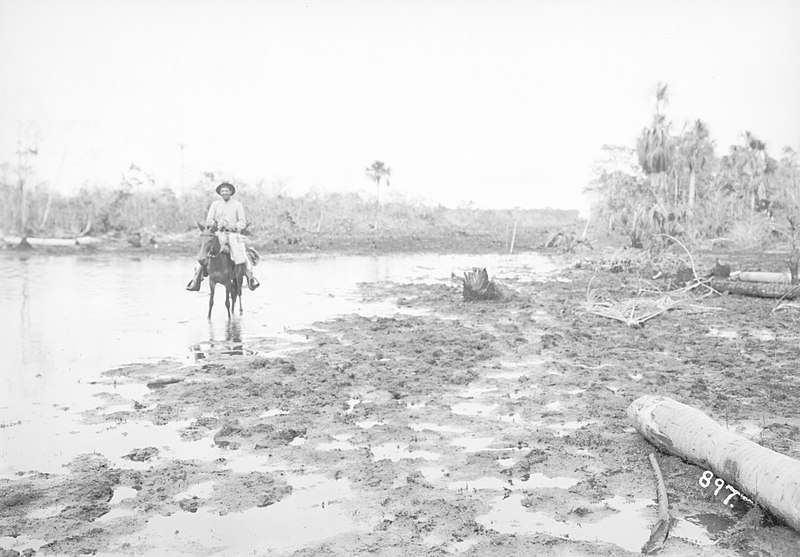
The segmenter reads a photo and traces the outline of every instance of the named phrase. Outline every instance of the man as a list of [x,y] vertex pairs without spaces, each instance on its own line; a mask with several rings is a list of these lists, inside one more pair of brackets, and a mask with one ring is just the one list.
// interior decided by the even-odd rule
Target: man
[[[240,234],[247,225],[243,205],[231,197],[235,194],[235,188],[231,183],[223,182],[217,186],[216,191],[221,198],[214,201],[210,206],[206,221],[207,226],[217,225],[217,232],[223,251],[227,245],[232,261],[236,264],[245,263],[245,272],[250,290],[255,290],[260,284],[253,274],[253,264],[247,251],[246,239]],[[200,266],[195,276],[186,286],[186,290],[193,291],[199,291],[203,276],[207,276],[204,262],[199,262]]]

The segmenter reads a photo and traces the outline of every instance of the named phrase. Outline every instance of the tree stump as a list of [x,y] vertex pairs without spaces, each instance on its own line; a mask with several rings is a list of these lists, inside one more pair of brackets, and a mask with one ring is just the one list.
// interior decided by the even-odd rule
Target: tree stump
[[466,271],[463,278],[451,273],[451,278],[461,282],[463,286],[462,294],[465,301],[484,300],[500,300],[505,298],[506,296],[501,287],[493,281],[489,280],[486,268],[481,268],[475,267],[470,271]]

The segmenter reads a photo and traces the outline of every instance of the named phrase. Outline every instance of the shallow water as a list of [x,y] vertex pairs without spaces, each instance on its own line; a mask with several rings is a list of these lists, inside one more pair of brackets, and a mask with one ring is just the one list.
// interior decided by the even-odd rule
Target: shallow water
[[[288,329],[301,327],[342,314],[384,315],[400,311],[393,300],[365,304],[357,290],[358,283],[384,281],[434,283],[450,283],[450,275],[478,265],[489,268],[491,277],[500,279],[523,264],[530,269],[529,278],[543,280],[557,269],[550,259],[534,253],[510,257],[498,255],[414,255],[388,256],[320,256],[266,257],[256,269],[263,286],[255,292],[245,291],[243,298],[244,313],[228,320],[224,305],[224,289],[218,288],[211,320],[206,319],[209,298],[206,280],[200,293],[186,292],[183,287],[192,274],[193,258],[147,256],[140,258],[104,255],[7,257],[3,260],[5,281],[0,292],[0,332],[4,355],[0,365],[0,403],[15,400],[23,403],[43,399],[47,393],[57,392],[60,399],[78,396],[71,387],[96,376],[98,372],[125,364],[169,359],[191,363],[209,352],[264,353],[280,348]],[[257,341],[270,338],[269,345]]]
[[271,506],[222,515],[218,512],[201,509],[194,513],[177,512],[169,516],[157,516],[150,519],[144,530],[120,540],[124,544],[131,544],[144,556],[181,555],[236,555],[265,554],[288,551],[346,532],[366,531],[369,526],[342,509],[341,502],[353,500],[354,494],[347,479],[331,480],[323,476],[311,474],[303,476],[287,475],[287,480],[293,487],[292,494]]
[[491,510],[485,515],[478,517],[476,521],[488,528],[492,528],[502,533],[533,535],[543,533],[578,540],[609,542],[637,554],[649,537],[649,532],[653,511],[647,508],[654,506],[653,500],[643,499],[626,500],[620,497],[613,497],[591,506],[603,517],[593,522],[585,518],[580,523],[559,521],[544,513],[530,510],[522,504],[524,494],[515,493],[508,496],[495,497],[491,502]]

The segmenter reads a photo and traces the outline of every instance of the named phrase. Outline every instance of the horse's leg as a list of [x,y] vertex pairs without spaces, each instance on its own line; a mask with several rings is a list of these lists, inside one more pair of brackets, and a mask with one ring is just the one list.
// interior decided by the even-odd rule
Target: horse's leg
[[235,272],[231,280],[231,293],[232,305],[231,309],[232,313],[235,313],[236,305],[238,299],[240,304],[241,302],[240,294],[239,292],[238,285]]
[[209,281],[210,293],[209,302],[208,317],[209,321],[211,318],[211,314],[214,302],[214,295],[216,283],[215,279],[210,279]]
[[237,266],[237,271],[235,274],[236,288],[238,293],[239,301],[239,310],[240,316],[243,312],[242,298],[243,288],[243,282],[244,278],[243,269],[243,265]]
[[225,285],[226,294],[225,303],[228,319],[230,319],[231,313],[231,289],[230,282],[226,282]]

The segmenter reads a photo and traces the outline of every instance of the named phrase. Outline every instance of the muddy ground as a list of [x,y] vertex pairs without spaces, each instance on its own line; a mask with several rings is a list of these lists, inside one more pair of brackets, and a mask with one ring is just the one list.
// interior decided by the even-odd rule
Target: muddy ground
[[[126,366],[103,374],[109,391],[83,420],[113,429],[133,423],[175,428],[185,443],[208,448],[205,454],[176,457],[164,445],[140,446],[125,457],[126,466],[102,450],[78,457],[58,476],[28,470],[12,480],[0,480],[0,539],[14,539],[21,555],[293,555],[297,556],[410,555],[526,556],[535,555],[625,555],[638,553],[657,514],[655,478],[647,457],[655,449],[634,430],[624,410],[643,393],[665,395],[704,411],[726,427],[775,450],[800,459],[800,375],[797,366],[800,343],[800,310],[790,307],[775,312],[776,300],[710,294],[703,286],[679,295],[684,303],[636,328],[587,312],[587,289],[614,302],[635,297],[654,299],[679,287],[671,274],[654,280],[654,272],[617,255],[612,258],[591,253],[559,254],[565,271],[544,283],[524,277],[503,281],[506,300],[464,302],[459,284],[364,284],[364,299],[396,299],[399,311],[392,317],[345,316],[299,331],[293,348],[272,354],[265,338],[259,355],[213,355],[189,368],[173,362]],[[698,483],[704,469],[659,452],[675,525],[660,555],[800,555],[800,535],[737,497],[732,508]],[[146,395],[135,400],[114,393],[125,384],[149,385]],[[700,275],[710,270],[711,256],[696,261]]]

